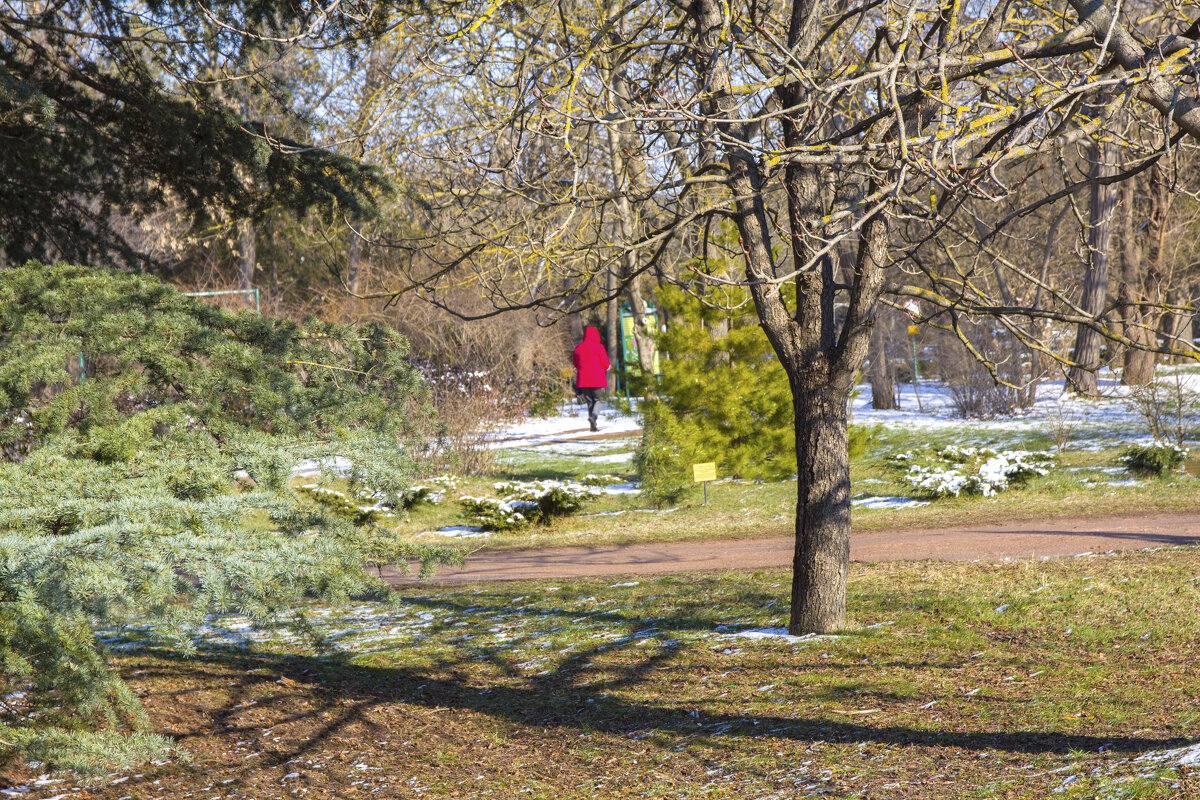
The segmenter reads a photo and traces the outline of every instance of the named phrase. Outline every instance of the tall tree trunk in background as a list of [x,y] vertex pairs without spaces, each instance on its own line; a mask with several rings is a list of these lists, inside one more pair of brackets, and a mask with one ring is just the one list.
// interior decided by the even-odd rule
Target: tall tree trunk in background
[[360,286],[360,266],[364,242],[363,237],[355,230],[360,227],[361,221],[356,218],[353,222],[352,229],[347,232],[348,241],[347,246],[346,281],[348,291],[352,294],[358,294]]
[[[1149,183],[1150,210],[1146,226],[1146,256],[1143,266],[1142,281],[1138,289],[1138,322],[1140,338],[1149,348],[1157,345],[1158,328],[1160,323],[1159,312],[1153,307],[1165,301],[1169,282],[1164,263],[1165,237],[1168,216],[1173,196],[1166,178],[1159,167],[1151,168]],[[1133,356],[1130,381],[1142,384],[1153,381],[1158,354],[1150,352],[1142,352]]]
[[[1188,298],[1183,286],[1178,285],[1171,288],[1167,295],[1167,302],[1171,309],[1164,313],[1161,326],[1162,340],[1163,345],[1177,351],[1189,349],[1191,344],[1188,338],[1191,332],[1192,313],[1183,309],[1187,306]],[[1164,356],[1165,363],[1181,363],[1182,357],[1177,352]]]
[[609,374],[609,390],[615,392],[618,378],[618,365],[621,361],[622,353],[622,333],[620,328],[619,297],[619,279],[616,271],[618,267],[614,263],[609,268],[606,274],[606,290],[608,294],[608,298],[605,304],[606,326],[606,348],[613,367]]
[[634,337],[637,352],[638,364],[644,382],[642,395],[647,399],[657,398],[657,378],[654,368],[653,330],[650,325],[647,313],[647,304],[640,289],[639,281],[635,279],[628,284],[627,291],[632,313]]
[[[1091,186],[1087,239],[1088,260],[1080,306],[1084,313],[1099,321],[1106,303],[1113,214],[1117,193],[1115,187],[1096,183]],[[1072,359],[1074,363],[1067,375],[1068,385],[1077,393],[1091,395],[1098,394],[1097,371],[1100,365],[1101,334],[1090,326],[1081,324],[1078,329]],[[1115,146],[1108,142],[1093,144],[1089,154],[1091,178],[1107,177],[1115,174]]]
[[887,355],[887,335],[883,318],[884,313],[881,309],[872,328],[868,352],[869,374],[872,396],[872,408],[880,410],[891,410],[896,408],[894,372]]
[[1121,185],[1120,231],[1121,259],[1121,274],[1118,296],[1119,309],[1122,321],[1122,333],[1135,344],[1125,348],[1123,355],[1122,383],[1129,386],[1142,385],[1153,380],[1155,355],[1136,345],[1153,346],[1153,336],[1146,328],[1143,312],[1140,307],[1145,279],[1141,242],[1137,239],[1138,226],[1135,211],[1136,179],[1129,179]]
[[[648,193],[645,183],[646,166],[639,152],[639,140],[632,130],[630,121],[607,127],[609,156],[615,187],[619,194],[616,205],[620,238],[625,246],[621,277],[624,283],[624,291],[629,300],[639,367],[643,383],[643,397],[649,401],[657,396],[656,378],[653,366],[653,343],[646,313],[647,305],[642,292],[638,252],[630,244],[641,234],[642,224],[638,210],[628,196],[643,197]],[[629,98],[632,93],[626,65],[617,63],[609,66],[608,73],[610,102],[615,111],[624,115],[630,115]],[[624,22],[618,22],[609,33],[610,40],[615,46],[623,40]],[[620,19],[618,2],[610,0],[607,15],[607,19]]]
[[[1059,226],[1070,209],[1070,204],[1064,204],[1059,212],[1053,219],[1048,227],[1044,244],[1038,282],[1030,306],[1037,311],[1041,309]],[[1047,370],[1044,364],[1043,355],[1040,349],[1032,347],[1029,377],[1033,395],[1032,400],[1036,403],[1036,392],[1038,383],[1046,376]],[[1048,341],[1050,321],[1031,319],[1027,328],[1032,338],[1040,342]]]
[[255,272],[257,265],[257,251],[256,247],[257,229],[256,223],[251,219],[244,219],[238,226],[239,289],[248,290],[253,288]]

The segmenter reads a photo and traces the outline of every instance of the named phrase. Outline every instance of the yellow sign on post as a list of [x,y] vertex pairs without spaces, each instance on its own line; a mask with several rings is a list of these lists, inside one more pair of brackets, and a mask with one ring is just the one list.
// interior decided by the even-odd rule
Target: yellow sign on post
[[908,326],[908,334],[911,336],[915,336],[919,333],[919,329],[917,325],[913,324]]
[[694,482],[702,482],[704,491],[704,504],[707,505],[707,482],[716,480],[717,476],[715,462],[706,462],[702,463],[693,464],[693,470]]

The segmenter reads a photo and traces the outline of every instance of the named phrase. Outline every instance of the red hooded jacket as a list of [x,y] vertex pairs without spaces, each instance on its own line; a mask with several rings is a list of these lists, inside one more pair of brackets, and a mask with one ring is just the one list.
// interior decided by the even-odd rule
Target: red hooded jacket
[[584,340],[574,349],[573,361],[576,371],[576,387],[581,388],[602,388],[608,385],[606,372],[610,366],[610,360],[601,342],[597,327],[590,326],[586,328]]

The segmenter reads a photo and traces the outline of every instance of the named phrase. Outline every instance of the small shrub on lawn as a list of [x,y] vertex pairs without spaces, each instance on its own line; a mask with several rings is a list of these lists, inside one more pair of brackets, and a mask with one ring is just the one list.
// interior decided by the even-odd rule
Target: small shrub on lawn
[[1159,476],[1177,470],[1182,466],[1187,455],[1187,450],[1176,445],[1157,442],[1149,445],[1132,445],[1125,450],[1120,459],[1128,471],[1134,474],[1146,476]]
[[679,421],[671,412],[659,403],[643,403],[643,436],[634,455],[634,465],[641,483],[641,493],[650,502],[660,508],[678,502],[692,486],[692,476],[689,466],[695,451]]
[[998,451],[950,445],[945,447],[903,453],[893,456],[890,460],[894,467],[905,470],[901,479],[912,488],[917,496],[932,499],[956,496],[961,494],[988,496],[1025,483],[1032,477],[1046,475],[1055,460],[1049,453],[1018,450]]
[[468,519],[486,530],[499,531],[517,530],[531,524],[548,524],[555,518],[568,516],[581,510],[585,502],[602,494],[601,488],[580,483],[547,480],[527,482],[504,482],[494,485],[501,499],[462,496],[460,502]]
[[472,523],[486,530],[499,532],[519,530],[531,524],[531,519],[524,513],[537,505],[526,501],[511,501],[482,497],[464,496],[459,498],[459,503],[463,508],[465,517]]

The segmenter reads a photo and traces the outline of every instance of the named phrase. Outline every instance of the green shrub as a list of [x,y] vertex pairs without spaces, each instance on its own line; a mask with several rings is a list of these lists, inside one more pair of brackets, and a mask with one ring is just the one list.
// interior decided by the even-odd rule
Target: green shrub
[[1127,470],[1133,474],[1145,476],[1160,476],[1181,468],[1187,456],[1187,450],[1176,445],[1157,442],[1149,445],[1133,445],[1128,447],[1119,458]]
[[663,402],[643,402],[643,435],[634,456],[634,466],[641,484],[641,495],[658,507],[676,504],[692,487],[691,463],[698,460],[695,456],[696,448],[689,440],[687,431]]
[[406,342],[385,326],[350,327],[229,313],[205,305],[148,276],[32,262],[0,273],[0,691],[9,701],[0,722],[0,763],[15,751],[58,768],[142,758],[169,746],[147,732],[148,721],[135,697],[111,669],[96,626],[147,625],[150,638],[186,654],[195,648],[192,633],[211,616],[234,612],[262,621],[306,597],[381,596],[386,590],[362,565],[415,558],[428,565],[457,557],[452,549],[406,547],[365,513],[350,519],[327,506],[312,506],[287,488],[296,461],[342,456],[352,494],[370,485],[393,497],[412,484],[415,425],[426,412],[424,383],[405,359]]
[[548,480],[527,482],[502,482],[494,485],[501,499],[464,496],[459,501],[468,520],[486,530],[499,531],[517,530],[532,524],[548,524],[556,518],[568,516],[581,510],[585,502],[602,494],[600,487],[581,483]]
[[852,424],[847,427],[848,452],[851,460],[858,459],[865,455],[868,449],[879,437],[883,429],[881,425],[869,426]]
[[[796,473],[794,412],[788,380],[752,310],[754,306],[744,287],[693,287],[688,291],[678,287],[664,287],[656,296],[671,325],[655,339],[664,357],[659,388],[661,402],[681,430],[680,439],[694,445],[694,460],[717,462],[721,476],[773,479],[787,478]],[[714,331],[728,330],[724,335],[715,335]]]

